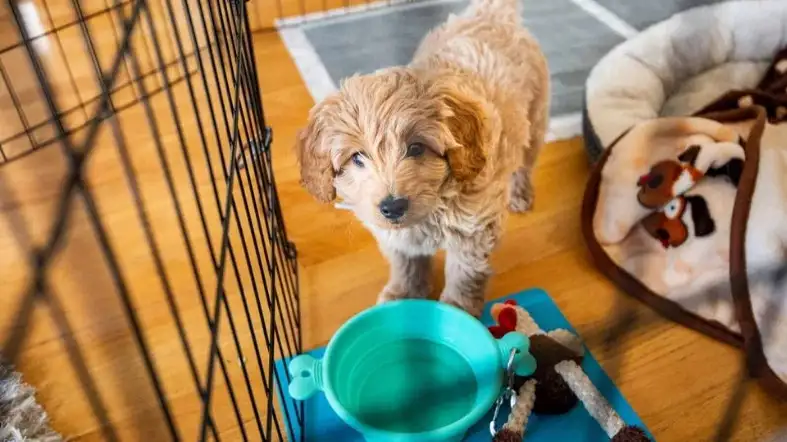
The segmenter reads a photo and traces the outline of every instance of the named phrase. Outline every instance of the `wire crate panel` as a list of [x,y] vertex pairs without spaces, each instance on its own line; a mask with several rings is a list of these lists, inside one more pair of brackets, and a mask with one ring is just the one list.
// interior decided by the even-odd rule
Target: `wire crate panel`
[[96,0],[6,2],[0,8],[0,270],[4,293],[0,315],[1,355],[38,388],[38,398],[60,434],[81,440],[285,440],[290,418],[272,392],[289,381],[274,371],[274,360],[300,352],[301,341],[296,254],[284,227],[271,164],[272,133],[265,121],[246,1]]

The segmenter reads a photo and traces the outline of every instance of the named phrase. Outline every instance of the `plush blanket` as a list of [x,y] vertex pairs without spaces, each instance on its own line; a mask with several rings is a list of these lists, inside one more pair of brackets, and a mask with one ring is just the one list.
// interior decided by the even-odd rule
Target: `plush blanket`
[[618,138],[597,164],[588,184],[583,209],[583,230],[592,255],[600,270],[625,290],[672,319],[724,341],[744,347],[752,375],[767,383],[768,390],[787,398],[787,49],[777,54],[759,85],[751,90],[720,91],[720,97],[694,116],[657,118],[636,124]]

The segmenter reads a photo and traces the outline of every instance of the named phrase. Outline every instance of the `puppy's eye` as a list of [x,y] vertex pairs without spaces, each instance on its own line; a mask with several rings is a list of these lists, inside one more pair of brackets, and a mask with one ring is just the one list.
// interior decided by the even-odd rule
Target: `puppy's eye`
[[353,164],[362,169],[365,165],[363,161],[363,155],[359,152],[357,152],[352,155],[351,160]]
[[408,145],[406,155],[406,157],[419,157],[424,154],[426,150],[426,146],[420,143],[413,143]]

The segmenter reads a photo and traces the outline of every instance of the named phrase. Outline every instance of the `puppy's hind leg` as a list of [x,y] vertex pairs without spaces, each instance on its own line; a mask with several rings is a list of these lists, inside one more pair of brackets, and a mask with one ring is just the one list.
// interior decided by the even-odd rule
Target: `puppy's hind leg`
[[534,192],[532,182],[530,169],[525,167],[520,167],[511,175],[509,203],[508,206],[510,211],[518,213],[523,213],[529,211],[532,206],[534,199]]
[[534,188],[532,182],[532,172],[545,139],[548,127],[549,96],[548,90],[539,97],[534,100],[529,113],[531,120],[528,128],[527,143],[522,146],[523,152],[523,164],[512,174],[510,186],[509,208],[512,212],[523,213],[531,210],[534,200]]

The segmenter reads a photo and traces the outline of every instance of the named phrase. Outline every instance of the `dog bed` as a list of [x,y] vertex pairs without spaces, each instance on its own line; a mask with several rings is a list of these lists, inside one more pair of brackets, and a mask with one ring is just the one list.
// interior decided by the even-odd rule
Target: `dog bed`
[[[618,77],[602,65],[589,89],[605,92],[588,101],[586,129],[601,154],[588,181],[582,212],[583,234],[597,268],[621,288],[669,318],[718,339],[744,349],[751,375],[763,381],[770,392],[787,399],[787,223],[787,83],[787,2],[738,2],[691,10],[653,28],[631,41],[630,50],[617,49],[602,64],[618,59],[622,64]],[[705,30],[711,37],[686,29],[687,23]]]
[[787,44],[787,1],[781,0],[753,1],[743,0],[710,5],[687,10],[651,27],[613,49],[592,70],[586,83],[583,130],[588,153],[593,161],[621,134],[636,123],[661,116],[680,116],[693,114],[724,92],[729,90],[754,87],[763,76],[774,54]]

